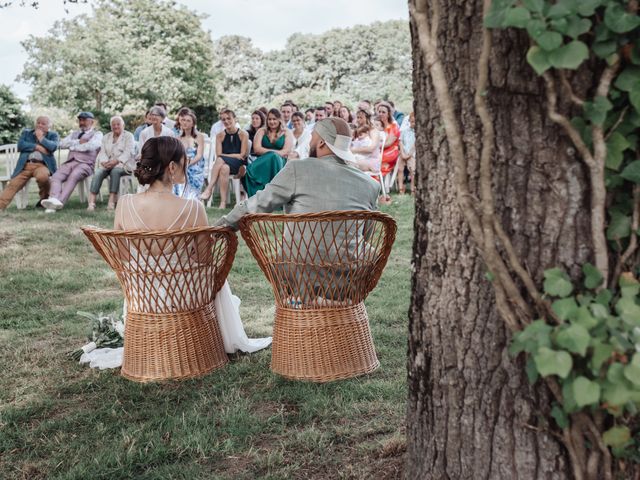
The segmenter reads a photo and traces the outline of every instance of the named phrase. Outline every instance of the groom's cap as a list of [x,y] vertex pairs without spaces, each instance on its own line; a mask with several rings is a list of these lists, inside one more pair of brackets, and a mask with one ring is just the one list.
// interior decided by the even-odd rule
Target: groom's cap
[[353,154],[350,150],[351,138],[351,130],[346,121],[336,117],[331,117],[321,120],[315,124],[314,131],[323,139],[327,146],[333,153],[344,161],[355,162],[355,158]]

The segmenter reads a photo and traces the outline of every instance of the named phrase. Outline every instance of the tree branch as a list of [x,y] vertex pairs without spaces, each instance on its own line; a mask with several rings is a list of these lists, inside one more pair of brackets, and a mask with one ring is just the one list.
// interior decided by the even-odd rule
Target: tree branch
[[629,108],[627,104],[623,109],[618,119],[615,123],[609,130],[604,138],[605,142],[609,139],[612,134],[622,122]]
[[559,69],[558,71],[561,83],[567,94],[572,102],[573,103],[578,106],[583,107],[585,101],[579,97],[575,94],[571,85],[569,81],[566,76],[565,70]]

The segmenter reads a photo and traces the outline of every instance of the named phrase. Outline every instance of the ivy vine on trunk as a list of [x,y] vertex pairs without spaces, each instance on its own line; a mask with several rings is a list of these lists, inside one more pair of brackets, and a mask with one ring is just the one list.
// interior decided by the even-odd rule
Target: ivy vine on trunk
[[[451,82],[443,65],[441,0],[417,0],[410,2],[414,36],[430,79],[455,173],[456,198],[471,235],[485,263],[495,292],[496,309],[512,333],[511,355],[525,355],[527,376],[532,383],[542,382],[551,394],[549,407],[541,410],[548,418],[540,429],[560,440],[568,452],[574,479],[612,479],[617,475],[631,476],[637,474],[640,461],[640,426],[636,415],[640,404],[640,260],[637,237],[640,233],[640,158],[638,140],[640,129],[640,26],[637,0],[484,0],[482,41],[478,58],[474,106],[483,133],[477,172],[470,169],[467,155],[470,149],[461,126],[468,122],[468,113],[456,108]],[[541,282],[531,275],[496,213],[495,186],[495,142],[494,119],[486,101],[491,94],[489,65],[493,29],[514,29],[526,32],[531,45],[522,54],[544,84],[547,115],[571,141],[576,158],[585,168],[589,193],[590,262],[583,262],[581,275],[569,276],[562,265],[549,265]],[[477,181],[477,193],[469,184]],[[591,75],[593,80],[585,84],[584,78]]]

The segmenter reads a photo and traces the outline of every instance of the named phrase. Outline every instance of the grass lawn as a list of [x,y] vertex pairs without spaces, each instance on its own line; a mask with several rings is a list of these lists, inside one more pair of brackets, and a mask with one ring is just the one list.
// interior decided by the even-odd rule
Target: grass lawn
[[[413,202],[409,196],[395,197],[392,205],[382,208],[398,221],[398,235],[388,264],[376,289],[369,296],[366,303],[381,368],[369,376],[325,384],[288,381],[269,372],[270,350],[248,355],[233,355],[229,365],[198,380],[142,385],[123,379],[117,370],[97,371],[77,365],[65,354],[86,343],[87,321],[76,314],[79,309],[95,313],[121,310],[123,300],[116,277],[78,228],[85,224],[111,226],[113,219],[100,203],[96,212],[89,215],[75,193],[67,207],[53,216],[33,208],[36,187],[32,186],[31,208],[19,212],[13,205],[0,218],[0,455],[0,478],[92,479],[147,478],[218,478],[222,479],[287,478],[398,478],[401,474],[405,446],[404,425],[406,390],[405,369],[407,322],[410,294],[410,267],[413,224]],[[242,239],[229,279],[233,291],[242,299],[241,314],[248,336],[270,336],[274,311],[272,291]],[[211,222],[222,213],[216,209],[208,211]]]

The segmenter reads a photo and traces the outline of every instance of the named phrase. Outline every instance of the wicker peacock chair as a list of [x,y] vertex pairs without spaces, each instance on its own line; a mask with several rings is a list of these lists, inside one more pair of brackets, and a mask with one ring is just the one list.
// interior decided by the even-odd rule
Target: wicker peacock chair
[[214,306],[215,295],[222,286],[230,270],[237,247],[237,237],[231,230],[213,227],[202,227],[173,231],[116,231],[84,226],[82,230],[117,275],[123,290],[127,307],[122,375],[131,380],[142,382],[197,377],[223,366],[228,362],[221,337]]
[[308,214],[283,215],[271,214],[254,214],[243,217],[239,223],[242,235],[273,288],[276,306],[273,339],[271,370],[287,378],[323,382],[348,378],[371,372],[379,366],[372,341],[367,314],[363,301],[377,283],[385,266],[395,238],[396,224],[392,217],[378,212],[360,211],[333,211]]

